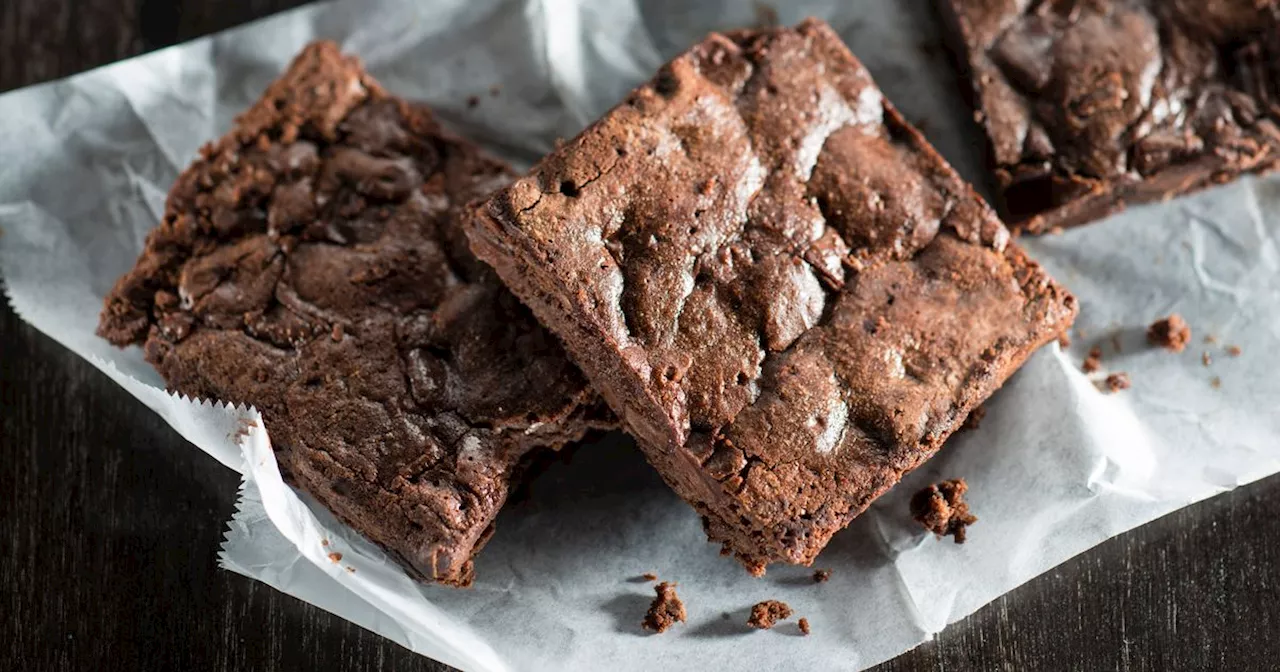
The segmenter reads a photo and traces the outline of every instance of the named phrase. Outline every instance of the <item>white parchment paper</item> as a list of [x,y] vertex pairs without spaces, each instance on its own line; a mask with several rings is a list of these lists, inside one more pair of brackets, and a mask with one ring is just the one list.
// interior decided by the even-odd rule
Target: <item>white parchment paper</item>
[[[532,497],[503,511],[496,536],[477,562],[477,583],[471,591],[418,586],[367,542],[283,484],[256,411],[168,395],[137,350],[117,351],[93,335],[102,296],[135,259],[147,231],[157,223],[168,186],[202,143],[222,133],[307,40],[328,36],[364,57],[374,75],[396,94],[430,101],[452,127],[523,166],[603,112],[662,62],[712,29],[753,25],[771,13],[746,0],[419,0],[312,6],[216,36],[0,97],[0,261],[9,301],[23,318],[99,367],[199,447],[244,474],[241,498],[221,555],[222,565],[325,608],[426,655],[469,670],[634,669],[861,669],[907,650],[1006,591],[1103,540],[1193,502],[1280,469],[1280,255],[1280,181],[1245,180],[1198,196],[1146,207],[1062,235],[1023,241],[1030,251],[1082,299],[1083,309],[1072,349],[1043,349],[991,401],[981,429],[961,435],[835,539],[816,564],[834,570],[830,583],[815,586],[804,568],[779,567],[754,580],[707,542],[694,512],[666,489],[624,436],[609,437],[535,480]],[[982,150],[941,49],[929,3],[891,0],[807,0],[775,9],[784,24],[812,14],[832,21],[889,95],[967,177],[982,182]],[[937,541],[909,522],[905,499],[932,478],[967,477],[978,522],[964,546]],[[661,636],[646,636],[637,626],[653,592],[637,575],[651,571],[679,583],[690,621]],[[743,626],[750,604],[765,598],[783,599],[812,622],[813,636],[801,638],[791,623],[766,633]],[[1146,347],[1142,332],[1150,321],[1176,310],[1197,332],[1192,347],[1178,356]],[[1107,369],[1128,371],[1133,389],[1105,395],[1078,368],[1085,351],[1101,343]]]

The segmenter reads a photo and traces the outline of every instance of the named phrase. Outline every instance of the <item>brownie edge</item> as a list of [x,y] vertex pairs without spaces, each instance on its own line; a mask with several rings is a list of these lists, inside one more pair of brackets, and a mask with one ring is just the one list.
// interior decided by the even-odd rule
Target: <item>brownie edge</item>
[[670,486],[701,514],[709,536],[758,574],[771,562],[810,563],[828,540],[906,473],[932,455],[959,424],[1037,349],[1063,332],[1076,315],[1076,300],[1019,249],[991,210],[899,114],[828,25],[812,20],[795,27],[712,35],[662,68],[654,79],[471,214],[465,224],[473,249],[555,334]]

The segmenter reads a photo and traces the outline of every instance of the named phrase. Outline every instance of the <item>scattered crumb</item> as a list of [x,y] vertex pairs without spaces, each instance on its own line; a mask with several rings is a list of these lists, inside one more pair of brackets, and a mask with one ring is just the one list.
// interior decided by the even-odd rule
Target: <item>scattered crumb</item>
[[663,582],[654,587],[656,596],[642,622],[642,627],[646,630],[650,630],[661,634],[676,623],[686,621],[686,611],[683,603],[676,594],[676,583]]
[[338,552],[330,552],[328,555],[329,560],[333,563],[338,564],[342,559],[343,555]]
[[1101,368],[1101,359],[1102,353],[1100,347],[1094,345],[1090,350],[1082,365],[1082,370],[1086,373],[1093,373]]
[[1220,389],[1222,385],[1222,382],[1219,376],[1214,376],[1210,381],[1210,385],[1215,389]]
[[803,617],[798,620],[797,626],[802,635],[807,636],[810,634],[811,630],[810,625],[808,619]]
[[497,97],[500,93],[500,86],[496,85],[491,86],[489,90],[489,95],[492,97]]
[[815,583],[826,583],[830,578],[831,574],[831,570],[827,569],[816,569],[813,574],[813,579]]
[[1226,349],[1227,354],[1232,357],[1238,357],[1242,354],[1242,350],[1239,346],[1233,345],[1229,345]]
[[963,497],[968,487],[964,479],[950,479],[927,487],[917,492],[911,499],[910,508],[913,518],[924,527],[939,536],[953,535],[956,544],[964,543],[967,535],[966,527],[978,521],[977,517],[972,515]]
[[468,109],[473,109],[475,108],[480,104],[480,97],[476,95],[472,95],[467,98],[466,102]]
[[780,620],[784,620],[790,617],[794,611],[785,603],[777,600],[766,600],[756,604],[752,607],[750,616],[747,621],[747,625],[759,629],[770,629]]
[[1053,226],[1047,231],[1051,235],[1062,235],[1065,231],[1062,226]]
[[978,406],[972,410],[961,426],[961,431],[970,430],[975,430],[979,428],[981,422],[986,414],[986,410],[984,406]]
[[348,566],[344,569],[349,573],[354,573],[356,572],[356,568],[352,566]]
[[1065,331],[1058,336],[1058,342],[1061,348],[1065,350],[1070,347],[1072,341],[1069,332]]
[[658,577],[653,573],[645,573],[640,576],[645,580],[648,581],[656,581]]
[[1147,340],[1153,345],[1161,347],[1173,352],[1182,352],[1191,340],[1191,330],[1183,318],[1178,314],[1174,313],[1150,325],[1147,331]]
[[322,539],[320,543],[321,543],[322,547],[328,547],[330,543],[328,539]]
[[1131,388],[1131,381],[1129,375],[1123,372],[1117,372],[1107,376],[1105,383],[1106,388],[1112,393]]
[[1216,336],[1212,335],[1213,334],[1209,334],[1204,337],[1203,342],[1206,344],[1216,344],[1217,340]]

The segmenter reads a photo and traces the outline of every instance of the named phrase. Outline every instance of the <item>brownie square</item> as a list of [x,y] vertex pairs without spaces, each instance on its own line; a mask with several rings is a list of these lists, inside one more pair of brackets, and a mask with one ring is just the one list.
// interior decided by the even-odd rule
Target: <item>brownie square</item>
[[106,300],[98,332],[116,345],[140,344],[169,387],[186,395],[255,405],[264,416],[283,475],[392,555],[419,579],[466,586],[473,578],[473,557],[493,532],[493,521],[533,450],[577,440],[591,427],[608,426],[610,417],[556,342],[469,252],[457,218],[464,203],[510,181],[508,169],[442,129],[426,108],[393,98],[330,42],[308,46],[225,137],[206,147],[171,189],[162,223],[150,233],[136,267],[120,279]]
[[1090,222],[1133,203],[1157,201],[1234,179],[1244,173],[1267,173],[1280,165],[1280,7],[1274,0],[1086,0],[1018,2],[1011,0],[939,0],[956,47],[971,76],[975,118],[987,133],[1003,209],[1010,224],[1033,233]]
[[708,534],[757,574],[770,562],[810,563],[832,536],[910,470],[932,455],[974,407],[989,396],[1034,350],[1063,331],[1075,316],[1075,301],[1016,246],[990,209],[898,113],[828,25],[812,20],[795,27],[712,35],[673,61],[611,112],[496,195],[465,222],[474,249],[560,338],[669,484],[703,516]]

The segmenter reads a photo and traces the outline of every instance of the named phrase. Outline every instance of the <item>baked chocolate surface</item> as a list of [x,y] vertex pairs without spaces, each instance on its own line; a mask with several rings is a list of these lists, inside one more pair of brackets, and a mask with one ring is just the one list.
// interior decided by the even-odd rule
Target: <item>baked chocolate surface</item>
[[1274,0],[939,0],[972,80],[975,115],[989,137],[997,181],[1008,221],[1033,233],[1089,222],[1133,203],[1162,200],[1251,173],[1273,171],[1280,162],[1280,4]]
[[901,117],[828,25],[812,20],[793,28],[713,35],[664,67],[652,81],[476,211],[466,224],[473,249],[554,330],[669,484],[702,514],[709,536],[759,574],[768,562],[810,563],[831,537],[906,473],[933,454],[966,417],[1036,349],[1062,332],[1075,316],[1075,300],[1021,252],[990,209]]
[[464,203],[510,181],[507,168],[442,130],[426,108],[394,99],[330,42],[309,45],[224,138],[206,147],[169,193],[164,220],[150,235],[134,269],[121,278],[107,298],[98,332],[117,345],[141,344],[169,387],[187,395],[255,405],[265,418],[282,473],[425,580],[466,586],[472,580],[472,557],[491,534],[493,521],[531,450],[575,440],[609,416],[555,341],[468,251],[457,217]]

